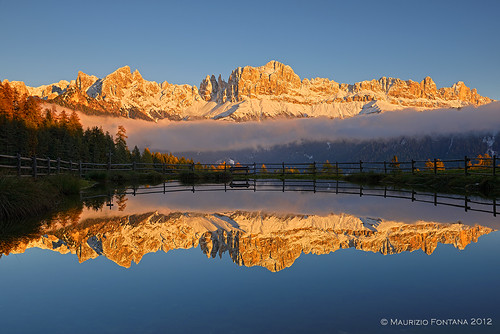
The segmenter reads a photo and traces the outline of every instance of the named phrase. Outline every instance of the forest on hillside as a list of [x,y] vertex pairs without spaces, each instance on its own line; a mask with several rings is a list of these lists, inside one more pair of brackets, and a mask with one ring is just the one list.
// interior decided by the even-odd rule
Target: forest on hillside
[[168,153],[152,152],[146,147],[142,151],[136,146],[130,151],[127,145],[127,138],[126,129],[119,125],[117,133],[113,135],[98,127],[83,129],[77,113],[64,110],[57,112],[55,107],[42,109],[38,98],[21,95],[7,83],[0,82],[0,154],[57,158],[68,160],[101,163],[108,163],[110,154],[112,163],[125,163],[134,162],[178,164],[193,163],[192,159],[180,158]]

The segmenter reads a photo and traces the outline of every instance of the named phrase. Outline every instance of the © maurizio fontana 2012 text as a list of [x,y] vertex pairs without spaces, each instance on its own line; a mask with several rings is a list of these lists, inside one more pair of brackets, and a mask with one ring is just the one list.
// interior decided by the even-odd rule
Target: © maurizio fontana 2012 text
[[[450,318],[446,319],[433,318],[429,319],[391,319],[387,323],[392,326],[490,326],[494,324],[492,318]],[[384,323],[382,320],[381,322],[383,325]]]

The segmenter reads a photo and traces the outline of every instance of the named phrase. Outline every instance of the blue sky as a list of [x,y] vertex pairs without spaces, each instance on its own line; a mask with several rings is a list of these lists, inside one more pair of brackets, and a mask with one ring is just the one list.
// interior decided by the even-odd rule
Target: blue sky
[[77,1],[0,1],[0,21],[3,28],[0,34],[0,79],[21,80],[33,86],[64,80],[75,79],[79,70],[102,77],[125,65],[139,69],[144,78],[160,82],[183,83],[198,85],[206,74],[221,74],[225,80],[234,68],[247,65],[260,66],[273,59],[289,64],[301,78],[326,77],[342,83],[349,83],[387,76],[421,81],[427,74],[434,79],[439,87],[448,86],[457,81],[464,81],[468,86],[477,88],[480,94],[500,100],[500,22],[498,18],[500,1],[251,1]]

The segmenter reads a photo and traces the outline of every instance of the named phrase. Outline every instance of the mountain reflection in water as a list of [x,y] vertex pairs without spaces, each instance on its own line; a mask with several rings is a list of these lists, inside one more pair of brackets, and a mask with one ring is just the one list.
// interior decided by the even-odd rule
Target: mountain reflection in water
[[56,216],[38,235],[8,243],[2,243],[0,255],[19,254],[31,248],[47,249],[64,254],[76,254],[80,263],[102,255],[123,267],[130,267],[132,262],[139,263],[145,254],[161,251],[199,247],[209,257],[221,257],[226,253],[238,266],[260,266],[274,272],[290,267],[301,254],[327,254],[341,249],[352,248],[369,252],[377,252],[385,255],[420,250],[431,255],[439,244],[450,244],[461,250],[481,236],[492,232],[493,228],[477,225],[471,226],[458,223],[442,223],[430,221],[417,221],[412,224],[377,218],[361,217],[343,213],[331,213],[324,215],[287,214],[258,211],[236,211],[207,213],[193,212],[173,212],[165,214],[155,211],[138,214],[121,214],[117,212],[112,216],[101,218],[81,218],[81,211]]

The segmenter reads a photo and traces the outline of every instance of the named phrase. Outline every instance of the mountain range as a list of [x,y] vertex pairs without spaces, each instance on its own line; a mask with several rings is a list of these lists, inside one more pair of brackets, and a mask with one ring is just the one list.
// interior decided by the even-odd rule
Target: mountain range
[[170,84],[166,81],[161,83],[145,80],[137,69],[132,73],[130,67],[124,66],[103,78],[79,72],[76,79],[69,82],[64,80],[51,84],[32,88],[19,81],[2,81],[10,84],[20,93],[41,98],[47,101],[88,113],[118,116],[155,121],[160,119],[181,120],[220,119],[240,122],[244,121],[283,118],[302,118],[313,117],[346,118],[358,115],[410,108],[421,110],[441,108],[459,108],[470,105],[477,106],[493,102],[490,98],[479,95],[476,89],[471,89],[460,81],[449,87],[437,88],[435,82],[429,77],[424,78],[421,82],[385,77],[375,80],[358,82],[353,84],[338,83],[327,78],[301,79],[290,66],[275,61],[271,61],[263,66],[257,67],[248,66],[235,68],[226,82],[220,76],[208,75],[201,81],[199,88],[195,86]]

